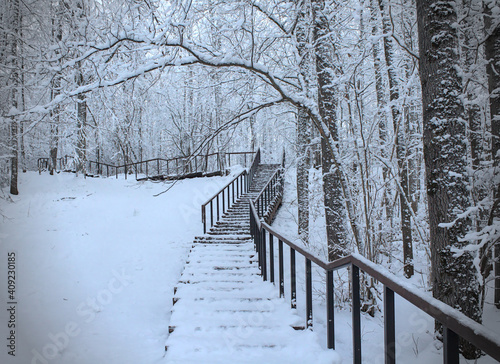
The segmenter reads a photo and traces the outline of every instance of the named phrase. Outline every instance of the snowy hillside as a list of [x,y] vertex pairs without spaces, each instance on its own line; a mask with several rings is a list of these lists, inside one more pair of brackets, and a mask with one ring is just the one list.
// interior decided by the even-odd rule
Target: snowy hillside
[[[200,205],[230,177],[205,178],[180,181],[169,191],[157,197],[152,196],[170,187],[168,183],[139,183],[134,180],[77,178],[72,174],[63,173],[53,176],[29,172],[21,175],[20,189],[24,192],[9,203],[2,199],[0,209],[4,217],[0,222],[0,250],[2,275],[1,288],[2,305],[5,305],[7,252],[15,252],[17,259],[16,298],[18,302],[16,316],[16,357],[11,361],[6,349],[1,351],[0,363],[16,363],[87,364],[92,363],[125,364],[162,362],[172,300],[173,288],[179,277],[194,236],[201,233]],[[7,311],[3,308],[0,312],[0,322],[7,322]],[[7,325],[2,325],[2,337],[7,338]]]

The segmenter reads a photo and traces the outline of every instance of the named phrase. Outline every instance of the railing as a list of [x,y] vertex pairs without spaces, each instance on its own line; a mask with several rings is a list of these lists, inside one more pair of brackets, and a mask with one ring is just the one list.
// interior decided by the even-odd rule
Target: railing
[[[237,152],[221,153],[217,152],[204,155],[185,157],[177,157],[168,159],[162,158],[157,158],[136,162],[125,163],[120,165],[116,165],[99,161],[89,160],[87,174],[105,175],[109,177],[114,175],[117,179],[119,174],[123,173],[127,179],[128,174],[135,174],[136,179],[141,175],[145,175],[145,178],[164,176],[172,176],[209,173],[217,171],[223,171],[226,166],[231,166],[238,158],[245,168],[248,161],[255,152]],[[48,168],[49,162],[49,158],[38,158],[38,169],[41,171]],[[70,155],[63,158],[58,158],[59,165],[63,170],[68,164],[67,162]]]
[[[50,158],[38,158],[37,162],[37,166],[39,173],[43,170],[48,170],[50,161]],[[73,160],[73,157],[66,155],[66,156],[58,158],[56,163],[60,164],[59,165],[59,170],[64,170],[68,165],[68,160]]]
[[[250,153],[255,154],[248,172],[245,170],[238,175],[206,202],[201,207],[202,215],[203,231],[204,235],[207,231],[207,206],[209,206],[210,224],[210,229],[220,218],[242,194],[247,193],[249,189],[257,168],[260,162],[260,149],[256,152],[230,153],[233,154],[246,154]],[[216,215],[216,220],[214,213],[214,205],[215,203]]]
[[253,202],[256,208],[259,218],[260,218],[269,223],[273,220],[274,214],[281,203],[283,194],[284,178],[284,170],[280,167],[271,177],[265,187],[261,191],[257,197],[255,198]]
[[323,269],[326,274],[326,284],[327,348],[335,349],[334,304],[334,288],[333,271],[350,267],[352,287],[352,312],[353,360],[355,364],[361,364],[361,320],[360,297],[360,270],[373,277],[384,286],[384,355],[386,364],[396,363],[395,309],[395,293],[428,314],[443,325],[443,341],[444,363],[459,364],[459,336],[468,341],[496,360],[500,361],[500,340],[497,334],[469,318],[459,311],[417,290],[411,289],[406,282],[398,278],[389,272],[358,254],[353,254],[331,262],[326,262],[312,254],[305,249],[293,243],[276,231],[268,224],[260,220],[254,201],[250,201],[250,217],[251,233],[254,239],[260,269],[264,281],[268,280],[267,261],[269,255],[269,281],[275,283],[274,239],[278,239],[278,275],[280,297],[285,296],[283,249],[285,244],[290,248],[290,300],[292,308],[296,308],[296,252],[305,258],[306,308],[306,327],[312,327],[313,322],[312,289],[312,262]]
[[229,166],[233,165],[234,161],[237,160],[236,164],[240,164],[245,167],[247,166],[247,162],[251,160],[252,156],[257,153],[255,152],[227,152],[229,153],[224,153],[224,158],[225,164]]
[[113,165],[96,161],[89,161],[89,167],[87,172],[90,174],[106,175],[108,177],[114,174],[118,179],[118,174],[124,173],[126,178],[129,173],[135,173],[136,180],[142,173],[146,178],[158,176],[167,176],[189,174],[199,172],[205,172],[217,170],[223,170],[219,152],[205,155],[190,157],[177,157],[168,159],[160,158],[156,158],[143,161],[127,163],[120,165]]
[[248,174],[246,170],[244,170],[211,198],[206,203],[201,206],[203,229],[203,233],[205,234],[207,230],[207,216],[206,207],[209,206],[210,220],[210,227],[214,226],[214,203],[215,204],[217,220],[215,222],[217,222],[220,218],[240,196],[248,191]]
[[248,180],[248,184],[247,189],[249,189],[252,182],[257,168],[260,163],[261,159],[261,152],[260,147],[255,154],[254,157],[253,161],[248,173],[249,177]]

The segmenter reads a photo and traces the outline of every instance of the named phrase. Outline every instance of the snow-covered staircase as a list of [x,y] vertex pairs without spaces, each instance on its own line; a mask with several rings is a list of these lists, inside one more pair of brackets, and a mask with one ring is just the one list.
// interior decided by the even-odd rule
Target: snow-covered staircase
[[321,351],[314,333],[308,330],[297,330],[303,323],[301,318],[294,313],[284,299],[278,297],[278,290],[270,283],[262,281],[253,241],[250,234],[248,199],[256,198],[260,191],[266,184],[279,165],[259,165],[248,193],[241,196],[214,227],[203,236],[196,237],[180,280],[175,290],[173,306],[168,338],[166,344],[168,363],[302,363],[311,361],[311,353]]

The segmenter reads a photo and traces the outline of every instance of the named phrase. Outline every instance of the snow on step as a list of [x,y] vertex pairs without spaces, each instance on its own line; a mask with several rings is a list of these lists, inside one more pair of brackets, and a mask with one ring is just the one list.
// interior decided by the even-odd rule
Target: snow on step
[[262,281],[253,242],[249,233],[249,209],[248,198],[255,198],[278,167],[277,165],[260,165],[254,178],[251,191],[239,199],[205,235],[196,237],[183,272],[175,291],[168,338],[166,344],[166,358],[169,363],[334,363],[339,362],[334,351],[321,349],[314,331],[293,329],[303,325],[303,319],[296,315],[285,300],[278,297],[278,290],[270,283]]

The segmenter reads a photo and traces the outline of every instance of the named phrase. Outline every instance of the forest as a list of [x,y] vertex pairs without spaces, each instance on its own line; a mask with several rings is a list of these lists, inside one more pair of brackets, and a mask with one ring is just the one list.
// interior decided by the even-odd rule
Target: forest
[[[2,205],[24,192],[17,184],[22,172],[38,170],[37,158],[48,157],[47,173],[58,174],[61,158],[69,157],[78,177],[87,175],[90,161],[120,165],[156,158],[193,158],[207,154],[262,150],[263,157],[279,160],[285,150],[287,171],[292,171],[296,190],[297,234],[302,243],[332,261],[355,251],[378,265],[398,261],[403,277],[421,276],[432,295],[480,323],[486,306],[500,308],[500,0],[354,0],[343,2],[332,0],[1,0],[0,7],[0,180]],[[363,310],[372,315],[379,309],[380,293],[373,278],[363,281]],[[478,349],[463,341],[461,350],[466,359],[480,356]]]

